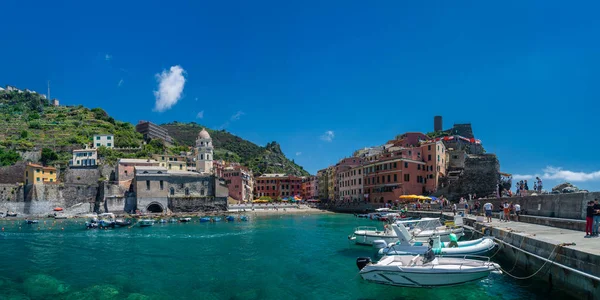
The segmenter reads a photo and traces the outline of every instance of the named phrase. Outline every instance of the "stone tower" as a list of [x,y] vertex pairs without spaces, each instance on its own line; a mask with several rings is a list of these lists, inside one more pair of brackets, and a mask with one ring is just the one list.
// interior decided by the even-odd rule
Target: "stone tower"
[[434,132],[441,131],[443,130],[442,117],[443,116],[434,116]]
[[203,128],[200,132],[196,141],[197,155],[196,164],[196,168],[197,172],[213,174],[213,147],[212,140],[208,132]]

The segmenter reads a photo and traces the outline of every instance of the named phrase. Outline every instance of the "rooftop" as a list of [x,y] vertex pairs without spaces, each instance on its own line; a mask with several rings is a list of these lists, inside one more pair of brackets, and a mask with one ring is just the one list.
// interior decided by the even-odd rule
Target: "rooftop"
[[119,163],[158,163],[157,161],[150,159],[133,159],[121,158],[120,160],[119,158]]
[[267,172],[267,174],[263,174],[259,177],[265,178],[266,177],[284,177],[288,176],[284,173],[274,173],[268,174]]
[[157,166],[134,166],[135,170],[144,171],[165,171],[166,173],[167,169],[166,168]]
[[29,163],[26,165],[34,168],[39,168],[51,170],[56,170],[56,168],[54,167],[47,167],[37,164]]
[[199,177],[201,176],[203,177],[208,175],[206,174],[202,174],[197,172],[178,170],[169,170],[168,173],[169,174],[183,176],[195,176]]
[[97,149],[74,149],[73,152],[97,152]]

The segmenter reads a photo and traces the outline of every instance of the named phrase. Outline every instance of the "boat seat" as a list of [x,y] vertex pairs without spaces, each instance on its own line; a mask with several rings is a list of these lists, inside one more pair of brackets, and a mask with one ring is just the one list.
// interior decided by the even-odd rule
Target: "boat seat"
[[420,257],[420,254],[412,258],[409,264],[409,266],[415,266],[419,257]]

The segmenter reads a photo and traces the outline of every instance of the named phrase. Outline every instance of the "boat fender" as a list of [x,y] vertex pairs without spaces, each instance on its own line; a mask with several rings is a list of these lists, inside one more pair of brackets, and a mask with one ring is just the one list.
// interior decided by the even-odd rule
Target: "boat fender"
[[370,263],[371,263],[371,259],[368,257],[360,257],[356,259],[356,264],[359,270],[361,270],[367,265]]

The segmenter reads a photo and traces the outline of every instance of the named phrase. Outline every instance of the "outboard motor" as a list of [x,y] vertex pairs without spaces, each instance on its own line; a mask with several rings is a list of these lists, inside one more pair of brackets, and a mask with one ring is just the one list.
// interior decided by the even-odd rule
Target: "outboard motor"
[[360,257],[356,259],[356,264],[359,270],[361,270],[367,265],[370,263],[371,263],[371,259],[368,257]]
[[429,247],[427,251],[424,255],[423,262],[424,264],[433,261],[435,259],[435,255],[431,247]]

